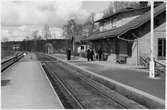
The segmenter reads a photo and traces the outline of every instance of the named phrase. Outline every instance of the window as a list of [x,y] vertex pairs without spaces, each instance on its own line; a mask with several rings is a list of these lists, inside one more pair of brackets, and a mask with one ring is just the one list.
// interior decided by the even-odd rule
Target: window
[[81,46],[81,50],[84,50],[84,46]]
[[158,58],[161,59],[165,59],[166,53],[166,39],[164,38],[159,38],[158,41]]
[[160,23],[158,19],[155,19],[154,21],[155,27],[160,25]]

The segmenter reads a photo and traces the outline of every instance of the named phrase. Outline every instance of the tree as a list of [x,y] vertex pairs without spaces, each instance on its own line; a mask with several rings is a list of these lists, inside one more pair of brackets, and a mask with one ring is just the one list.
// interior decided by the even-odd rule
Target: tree
[[[6,53],[8,53],[10,49],[10,46],[8,42],[10,40],[6,37],[3,37],[2,40],[3,43],[1,43],[2,47],[3,48],[1,48],[4,53],[8,52]],[[3,45],[2,46],[2,44],[3,44]]]
[[94,23],[94,13],[92,13],[87,19],[85,23],[83,25],[83,30],[84,32],[83,33],[87,36],[91,35],[93,32],[95,28]]
[[94,31],[98,29],[94,24],[94,13],[91,13],[90,15],[84,23],[77,24],[75,20],[73,19],[71,19],[68,21],[67,22],[64,26],[63,24],[63,36],[65,36],[67,38],[71,39],[71,40],[73,44],[76,39],[81,39],[78,37],[82,37],[82,39],[84,35],[85,36],[87,37],[91,35]]
[[[71,19],[68,21],[67,22],[63,27],[63,35],[67,38],[71,39],[72,47],[74,52],[75,46],[74,42],[77,37],[81,37],[82,36],[83,26],[82,24],[77,24],[74,19]],[[69,44],[68,45],[69,47]]]
[[33,40],[37,40],[38,38],[38,30],[34,30],[36,31],[33,31],[32,36]]
[[37,51],[37,48],[39,48],[37,44],[37,41],[41,39],[39,35],[38,36],[39,31],[38,30],[34,30],[36,31],[33,31],[32,35],[33,43],[33,51]]
[[49,25],[45,24],[44,27],[44,38],[46,39],[50,39],[52,37],[51,34],[50,30]]
[[79,36],[82,35],[82,24],[77,24],[74,19],[70,19],[67,23],[68,24],[63,25],[63,34],[66,38],[73,39],[74,39]]
[[29,43],[27,42],[31,39],[29,38],[31,37],[27,36],[23,39],[23,47],[22,45],[23,49],[23,50],[28,51],[29,51],[31,46],[27,44]]
[[3,37],[2,40],[2,42],[6,42],[10,40],[6,37]]
[[24,40],[30,40],[30,37],[28,36],[26,36]]
[[63,34],[66,38],[70,38],[71,39],[74,33],[72,33],[76,31],[73,29],[76,29],[76,21],[75,23],[74,19],[69,19],[71,20],[67,21],[67,24],[63,25]]

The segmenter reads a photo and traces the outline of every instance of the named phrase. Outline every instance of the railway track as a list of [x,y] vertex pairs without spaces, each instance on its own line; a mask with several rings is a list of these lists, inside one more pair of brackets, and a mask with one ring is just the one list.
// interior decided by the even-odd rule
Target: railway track
[[59,96],[65,108],[76,108],[89,109],[93,108],[110,109],[121,109],[136,108],[140,109],[143,108],[147,108],[144,106],[139,104],[132,100],[131,100],[109,88],[100,83],[89,78],[79,73],[74,71],[70,71],[59,63],[55,58],[41,54],[37,54],[38,61],[39,60],[40,60],[42,65],[55,90]]

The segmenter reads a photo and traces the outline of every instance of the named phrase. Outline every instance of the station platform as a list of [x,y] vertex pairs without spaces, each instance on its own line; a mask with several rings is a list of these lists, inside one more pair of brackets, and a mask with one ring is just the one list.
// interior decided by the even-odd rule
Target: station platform
[[36,56],[32,53],[27,55],[18,62],[17,63],[13,65],[2,73],[1,74],[1,82],[4,81],[3,85],[1,85],[1,100],[2,108],[5,109],[11,109],[9,108],[18,109],[62,109],[64,108],[59,98],[51,85],[51,84],[47,78],[47,77],[39,62],[36,60]]
[[67,59],[65,54],[52,54],[51,56],[58,58],[66,62],[71,63],[89,71],[93,72],[97,74],[111,79],[116,81],[134,88],[145,92],[160,99],[165,100],[165,76],[164,74],[157,78],[153,79],[149,78],[149,71],[144,69],[140,69],[142,68],[141,66],[122,64],[116,64],[111,62],[103,61],[94,61],[88,62],[86,58],[78,57],[78,56],[76,57],[72,56],[71,60],[67,61],[66,59]]

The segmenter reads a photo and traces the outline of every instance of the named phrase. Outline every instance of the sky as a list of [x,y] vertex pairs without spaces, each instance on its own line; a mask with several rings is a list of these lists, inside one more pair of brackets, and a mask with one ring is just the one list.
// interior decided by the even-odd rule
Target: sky
[[109,1],[91,1],[71,0],[65,0],[45,1],[15,1],[3,0],[1,3],[1,38],[7,38],[14,41],[26,39],[24,38],[27,36],[31,37],[33,31],[38,30],[41,35],[45,24],[48,24],[52,33],[56,35],[58,37],[56,38],[61,38],[62,32],[63,32],[62,27],[69,19],[74,17],[75,16],[77,22],[80,23],[84,23],[87,18],[92,12],[96,13],[96,19],[97,19],[101,16],[101,12],[108,7],[109,3]]

